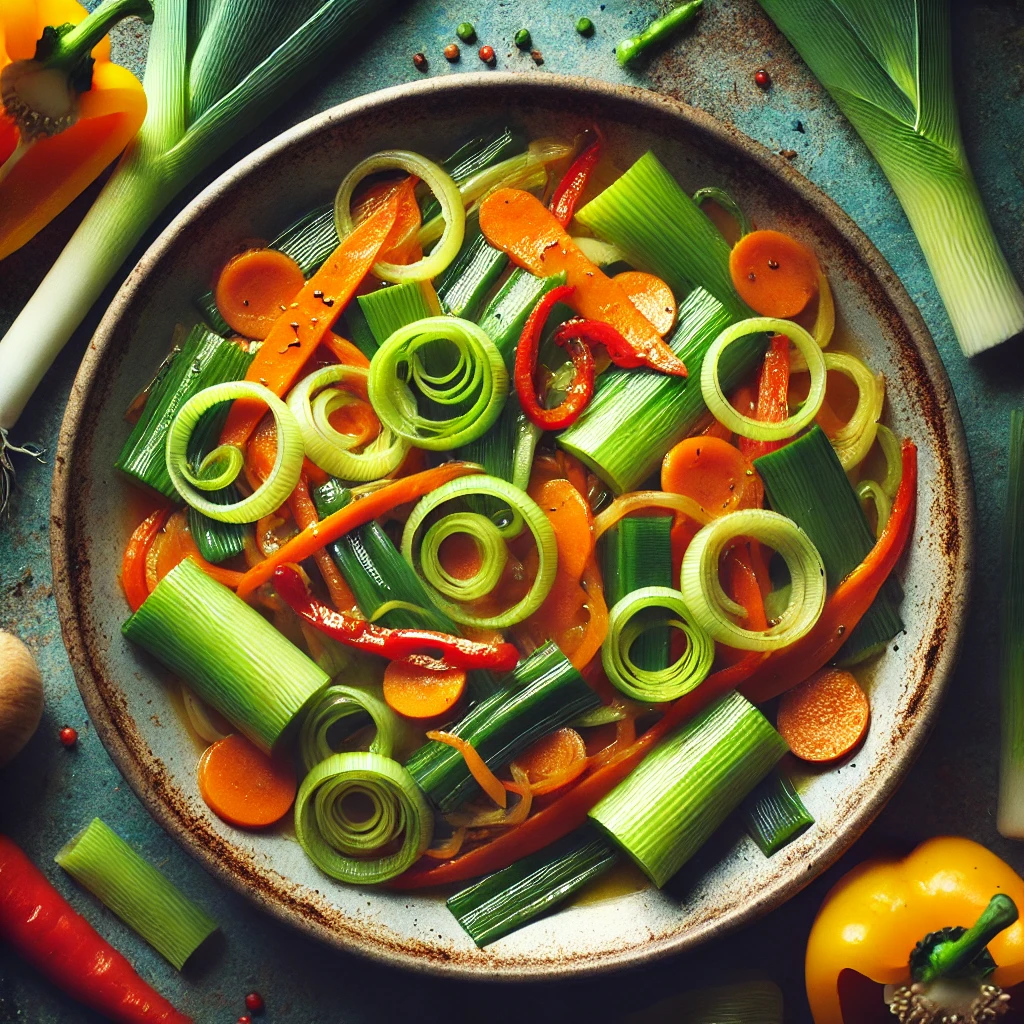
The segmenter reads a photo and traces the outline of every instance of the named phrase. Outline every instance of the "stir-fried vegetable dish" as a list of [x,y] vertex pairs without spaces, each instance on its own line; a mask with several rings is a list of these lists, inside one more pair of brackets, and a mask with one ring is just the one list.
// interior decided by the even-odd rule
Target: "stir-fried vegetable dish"
[[678,182],[653,151],[629,161],[593,126],[574,139],[528,139],[515,129],[487,130],[450,153],[377,152],[344,174],[333,203],[315,209],[266,244],[240,249],[196,300],[199,322],[175,328],[171,353],[127,413],[131,427],[116,466],[144,495],[123,556],[124,634],[170,670],[193,731],[206,747],[197,765],[200,794],[214,813],[236,828],[270,828],[291,812],[299,844],[322,872],[343,882],[409,888],[459,885],[448,906],[478,945],[493,941],[550,909],[617,862],[631,861],[662,887],[735,811],[767,857],[814,824],[786,765],[838,763],[870,735],[870,685],[861,668],[904,630],[894,569],[910,538],[916,495],[916,449],[883,425],[884,381],[839,328],[826,267],[806,241],[769,224],[755,230],[737,197],[708,182]]

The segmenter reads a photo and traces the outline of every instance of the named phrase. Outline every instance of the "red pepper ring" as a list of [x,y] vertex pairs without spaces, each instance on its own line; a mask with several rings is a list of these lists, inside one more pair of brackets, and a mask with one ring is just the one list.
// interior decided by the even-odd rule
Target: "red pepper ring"
[[281,565],[274,571],[273,582],[278,595],[300,616],[317,629],[344,644],[393,660],[406,660],[424,656],[441,661],[453,669],[490,669],[498,672],[511,671],[519,661],[518,651],[513,645],[504,642],[482,643],[440,632],[418,629],[394,629],[378,626],[366,620],[342,613],[318,600],[309,593],[298,570],[290,565]]
[[580,318],[573,318],[562,324],[555,332],[554,339],[558,344],[563,344],[567,338],[578,338],[591,345],[599,344],[604,346],[612,362],[619,367],[631,369],[650,365],[642,354],[637,352],[616,328],[605,322]]
[[586,344],[575,334],[565,339],[556,339],[570,354],[575,371],[564,400],[555,409],[546,409],[541,406],[537,396],[534,378],[541,336],[548,317],[554,306],[572,294],[575,289],[569,285],[561,285],[546,293],[536,305],[525,323],[515,355],[514,375],[516,388],[522,410],[532,423],[544,430],[561,430],[573,424],[588,403],[593,393],[595,369],[592,355]]
[[586,130],[595,137],[580,153],[570,166],[553,192],[549,207],[551,211],[563,227],[567,227],[574,215],[577,204],[588,183],[594,168],[603,154],[604,138],[600,130],[595,126]]

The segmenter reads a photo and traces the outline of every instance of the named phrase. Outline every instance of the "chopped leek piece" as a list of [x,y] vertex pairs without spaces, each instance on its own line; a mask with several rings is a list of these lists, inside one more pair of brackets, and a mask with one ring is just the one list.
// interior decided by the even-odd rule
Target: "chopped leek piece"
[[[767,651],[785,648],[807,634],[819,619],[826,600],[826,572],[821,556],[806,533],[791,520],[776,512],[755,508],[726,513],[702,528],[691,541],[683,557],[680,590],[696,622],[717,641],[740,650]],[[720,558],[740,538],[754,538],[773,550],[785,561],[790,577],[790,598],[785,610],[763,630],[747,628],[736,621],[746,618],[746,610],[725,594],[720,579]]]
[[198,297],[194,304],[201,315],[207,327],[215,333],[226,338],[231,336],[235,333],[223,318],[217,306],[213,292],[209,291]]
[[[505,688],[475,706],[454,726],[446,731],[469,742],[492,770],[503,768],[537,739],[555,730],[580,714],[600,704],[600,699],[554,643],[549,642],[522,661],[508,678]],[[450,811],[480,791],[461,754],[451,746],[431,740],[410,756],[406,766],[431,801],[442,812]]]
[[1003,595],[1000,636],[1001,760],[997,823],[1000,833],[1010,838],[1024,838],[1024,471],[1024,411],[1014,409],[1011,414],[1009,464],[1002,553],[1004,565]]
[[752,231],[750,222],[742,208],[727,190],[716,187],[706,187],[697,190],[692,197],[694,202],[698,207],[708,200],[713,201],[729,214],[737,223],[741,237]]
[[[671,516],[638,516],[624,518],[605,534],[604,547],[603,579],[607,604],[611,608],[632,592],[645,587],[672,587]],[[671,636],[671,628],[651,622],[634,640],[629,655],[637,667],[643,670],[660,670],[668,667]]]
[[782,992],[774,982],[764,979],[733,979],[728,982],[681,993],[661,1001],[653,1007],[631,1014],[622,1024],[784,1024],[784,1006]]
[[765,856],[771,856],[809,828],[815,820],[804,805],[789,776],[781,771],[775,770],[764,779],[749,795],[741,806],[740,813],[749,834]]
[[136,481],[174,499],[179,497],[167,470],[166,443],[171,426],[182,406],[199,392],[212,385],[237,380],[244,377],[253,358],[235,343],[224,339],[200,326],[192,329],[178,354],[173,357],[158,383],[150,392],[143,412],[124,444],[115,462],[115,467]]
[[965,355],[973,355],[1018,334],[1024,327],[1024,296],[994,235],[967,160],[959,125],[953,83],[950,5],[946,0],[906,0],[878,3],[849,0],[760,0],[762,6],[798,51],[858,131],[893,186],[920,243]]
[[552,910],[585,885],[605,872],[617,862],[619,856],[606,839],[587,826],[583,826],[562,839],[524,858],[450,897],[446,904],[462,927],[479,947],[487,945],[529,923],[539,916]]
[[[502,629],[522,621],[538,610],[552,587],[557,567],[557,545],[553,527],[545,514],[527,493],[496,477],[479,475],[452,480],[420,499],[405,525],[401,546],[403,556],[433,591],[435,603],[455,621],[474,627]],[[442,596],[449,592],[438,587],[437,581],[447,575],[438,558],[438,547],[430,543],[431,526],[425,534],[417,556],[417,532],[429,515],[446,502],[483,495],[504,500],[515,515],[512,523],[502,530],[480,513],[466,513],[457,532],[466,533],[480,544],[485,537],[492,551],[495,532],[503,539],[519,533],[523,523],[532,533],[538,552],[536,576],[526,595],[509,608],[491,615],[481,616]],[[485,560],[478,572],[487,573],[490,569]]]
[[[752,315],[736,292],[729,271],[729,247],[717,229],[651,151],[637,160],[625,173],[577,212],[576,219],[601,238],[621,248],[636,268],[654,273],[668,284],[677,297],[685,295],[694,285],[702,287],[717,299],[732,321]],[[690,375],[695,369],[688,365]]]
[[439,279],[437,285],[437,294],[445,313],[472,319],[476,318],[480,306],[507,266],[509,261],[506,254],[490,245],[480,230],[478,212],[467,217],[466,238],[459,253]]
[[419,320],[441,315],[442,311],[437,294],[429,281],[422,282],[414,281],[382,288],[357,297],[358,304],[375,339],[378,347],[399,329]]
[[[703,360],[714,340],[736,318],[716,299],[702,288],[695,288],[680,305],[676,330],[667,344],[687,365],[689,376],[684,379],[644,370],[611,369],[598,378],[593,398],[575,424],[558,436],[557,443],[590,468],[617,493],[634,489],[657,469],[665,454],[709,416],[699,385]],[[753,369],[764,350],[764,336],[750,336],[728,347],[718,363],[718,377],[725,392],[731,391]]]
[[370,752],[389,758],[393,756],[400,725],[397,714],[381,699],[369,690],[334,684],[325,690],[304,716],[299,737],[299,750],[307,771],[333,754],[341,752],[334,745],[339,739],[349,736],[364,725],[369,717],[375,727],[375,735],[369,746]]
[[[865,514],[831,444],[818,426],[804,436],[776,451],[756,460],[755,467],[762,478],[770,506],[798,524],[816,546],[824,564],[829,585],[835,586],[864,559],[875,542]],[[840,664],[851,664],[877,653],[904,628],[897,609],[903,594],[895,580],[891,577],[838,653]]]
[[627,778],[593,807],[588,817],[643,870],[659,889],[689,860],[747,794],[759,783],[789,748],[759,710],[734,691],[710,706],[658,745]]
[[488,305],[479,320],[479,325],[494,342],[502,356],[508,369],[513,370],[515,350],[527,318],[540,299],[553,288],[565,283],[564,273],[545,278],[539,278],[520,268],[516,268]]
[[195,951],[219,926],[195,903],[189,899],[161,872],[142,857],[99,818],[94,818],[90,824],[65,844],[53,859],[102,902],[176,968],[180,970]]
[[368,359],[372,359],[379,347],[378,343],[358,303],[349,303],[343,318],[344,333]]
[[390,880],[409,868],[430,845],[435,821],[423,795],[408,771],[395,761],[371,751],[334,754],[315,766],[301,783],[295,804],[296,837],[306,854],[328,876],[354,884],[376,884]]
[[184,679],[201,699],[213,707],[263,750],[269,752],[314,696],[329,682],[329,677],[260,614],[223,585],[211,579],[188,558],[169,572],[121,629],[125,636],[151,653],[174,673]]

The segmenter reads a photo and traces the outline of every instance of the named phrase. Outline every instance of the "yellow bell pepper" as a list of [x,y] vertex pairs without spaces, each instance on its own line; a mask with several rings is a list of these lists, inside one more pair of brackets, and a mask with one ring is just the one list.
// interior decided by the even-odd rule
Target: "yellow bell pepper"
[[[828,894],[812,928],[807,947],[805,973],[807,993],[815,1024],[859,1024],[843,1017],[838,985],[840,974],[848,968],[880,984],[896,986],[894,1012],[899,1020],[938,1021],[957,1011],[962,1024],[995,1019],[1006,1011],[1008,998],[1000,990],[1024,982],[1024,924],[1017,919],[1016,906],[1024,907],[1024,882],[1009,865],[980,845],[966,838],[942,837],[926,841],[903,860],[870,860],[844,876]],[[954,951],[954,936],[933,936],[947,928],[969,929]],[[991,974],[991,962],[975,957],[987,949],[997,968]],[[921,953],[914,949],[925,939]]]
[[[0,5],[0,76],[3,104],[0,108],[0,259],[22,246],[78,195],[99,175],[137,132],[146,113],[146,100],[140,82],[126,69],[110,62],[109,26],[129,14],[149,12],[138,0],[105,3],[91,17],[76,0],[4,0]],[[58,51],[50,60],[35,60],[40,39]],[[74,24],[74,35],[63,36],[43,30]],[[26,88],[27,75],[19,79],[16,71],[35,76]]]

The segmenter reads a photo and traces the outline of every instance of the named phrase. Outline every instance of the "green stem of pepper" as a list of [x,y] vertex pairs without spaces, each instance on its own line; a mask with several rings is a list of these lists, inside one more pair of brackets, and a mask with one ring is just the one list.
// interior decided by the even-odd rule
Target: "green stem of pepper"
[[1018,919],[1018,910],[1013,900],[1004,894],[996,894],[990,901],[976,923],[958,939],[941,943],[930,953],[927,963],[916,980],[928,984],[940,978],[951,976],[963,971],[987,946],[992,939]]

